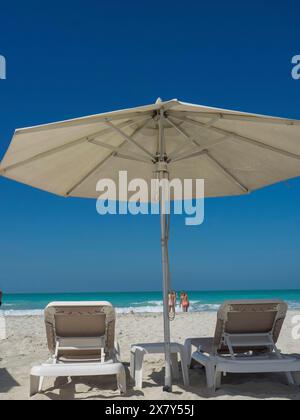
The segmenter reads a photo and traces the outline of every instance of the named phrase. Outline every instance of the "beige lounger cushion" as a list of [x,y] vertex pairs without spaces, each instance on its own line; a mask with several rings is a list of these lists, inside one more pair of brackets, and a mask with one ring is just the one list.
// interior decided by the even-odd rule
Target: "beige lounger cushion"
[[[272,331],[274,343],[277,343],[285,318],[287,313],[288,307],[285,302],[278,300],[244,300],[242,301],[229,301],[224,303],[218,313],[217,323],[214,340],[214,350],[220,353],[228,353],[228,348],[222,344],[223,333],[234,334],[268,333]],[[253,349],[253,347],[248,349],[235,349],[236,352],[244,352],[252,350],[262,351],[267,350],[262,348]]]
[[[45,319],[48,347],[52,355],[55,353],[56,341],[58,337],[66,338],[70,337],[74,338],[95,337],[106,336],[106,346],[105,351],[109,358],[114,351],[115,339],[115,320],[116,318],[115,311],[111,304],[107,302],[85,302],[75,305],[71,302],[55,302],[48,305],[45,311]],[[87,355],[87,351],[77,351],[75,355],[79,357]],[[69,352],[59,356],[74,356],[73,352]],[[97,352],[88,352],[89,356],[96,355]]]

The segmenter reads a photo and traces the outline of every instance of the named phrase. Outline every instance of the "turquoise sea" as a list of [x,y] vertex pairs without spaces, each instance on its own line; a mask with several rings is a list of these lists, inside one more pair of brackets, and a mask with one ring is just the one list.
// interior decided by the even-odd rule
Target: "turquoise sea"
[[[146,312],[151,313],[157,313],[162,312],[162,296],[161,292],[131,292],[129,293],[98,293],[54,294],[4,294],[2,310],[8,315],[40,314],[48,303],[54,301],[94,301],[103,300],[110,301],[117,309],[117,313],[124,313],[137,312],[142,313]],[[204,292],[190,291],[189,295],[191,303],[191,311],[216,311],[225,300],[234,299],[266,299],[279,298],[288,302],[290,309],[300,309],[300,290],[276,290],[272,291],[224,291]]]

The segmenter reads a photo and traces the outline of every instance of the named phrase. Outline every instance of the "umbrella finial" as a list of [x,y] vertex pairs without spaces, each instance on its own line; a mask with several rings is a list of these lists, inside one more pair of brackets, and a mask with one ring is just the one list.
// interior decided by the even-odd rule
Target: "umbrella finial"
[[156,104],[158,104],[162,103],[162,99],[160,97],[156,100]]

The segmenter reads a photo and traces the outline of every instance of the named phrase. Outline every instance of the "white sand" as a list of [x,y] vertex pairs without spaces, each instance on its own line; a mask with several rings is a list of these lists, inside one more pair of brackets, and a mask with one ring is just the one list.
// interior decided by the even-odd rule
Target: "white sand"
[[[49,356],[46,344],[44,325],[42,317],[7,317],[7,324],[8,339],[0,342],[0,400],[28,399],[29,387],[29,372],[31,366],[47,360]],[[286,386],[283,375],[229,375],[224,379],[222,389],[213,397],[217,399],[281,399],[296,400],[300,399],[300,388]],[[166,394],[162,392],[163,375],[163,356],[148,356],[144,365],[144,376],[145,386],[142,392],[134,390],[130,383],[126,399],[168,399],[172,400],[185,399],[185,400],[211,398],[206,392],[204,370],[196,369],[191,371],[191,385],[190,389],[184,389],[181,381],[175,384],[173,394]],[[62,380],[56,380],[55,387],[53,379],[46,379],[44,386],[45,392],[33,398],[38,400],[75,399],[81,399],[85,400],[107,398],[119,399],[113,378],[89,378],[72,380],[68,383]],[[121,346],[122,360],[128,368],[130,357],[130,344],[141,342],[153,342],[162,340],[162,315],[146,314],[118,316],[117,327],[118,340]],[[180,314],[172,324],[172,340],[183,343],[185,338],[191,336],[213,336],[216,319],[216,313]],[[300,353],[300,341],[292,339],[292,317],[300,314],[295,312],[289,312],[279,343],[279,348],[287,354]],[[128,373],[128,384],[130,382]]]

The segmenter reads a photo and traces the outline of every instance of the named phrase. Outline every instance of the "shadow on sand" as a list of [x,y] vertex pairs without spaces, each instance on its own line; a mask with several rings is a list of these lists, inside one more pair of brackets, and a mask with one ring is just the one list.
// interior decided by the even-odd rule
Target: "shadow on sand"
[[[143,392],[135,390],[130,385],[131,378],[130,380],[129,365],[125,364],[128,388],[126,396],[121,397],[118,391],[115,376],[98,377],[66,378],[60,378],[56,380],[53,387],[44,390],[43,395],[47,398],[53,400],[72,400],[77,399],[82,400],[99,399],[110,400],[134,397],[136,398],[144,396]],[[80,391],[76,391],[78,387]]]
[[1,393],[3,394],[9,392],[12,388],[17,387],[21,386],[20,385],[11,375],[6,369],[0,369],[0,395]]
[[[189,398],[196,399],[209,399],[213,398],[224,399],[277,399],[300,400],[300,388],[295,386],[290,386],[286,385],[284,375],[277,374],[263,375],[259,374],[249,375],[229,375],[223,378],[222,388],[214,394],[208,392],[206,386],[205,370],[197,368],[190,370],[190,376],[191,384],[189,388],[184,387],[181,380],[175,383],[175,388],[169,399],[184,399],[184,393],[189,392]],[[66,378],[61,378],[56,381],[53,387],[47,389],[42,393],[47,399],[56,400],[72,400],[77,399],[81,400],[98,399],[110,400],[119,399],[139,399],[145,396],[144,392],[134,388],[129,372],[128,365],[125,365],[126,369],[128,387],[126,396],[121,397],[117,391],[116,382],[115,377],[89,378],[73,378],[69,380]],[[164,369],[158,371],[152,372],[150,376],[145,377],[143,384],[145,390],[151,388],[161,388],[164,380]],[[161,399],[165,399],[165,394],[161,391]]]

